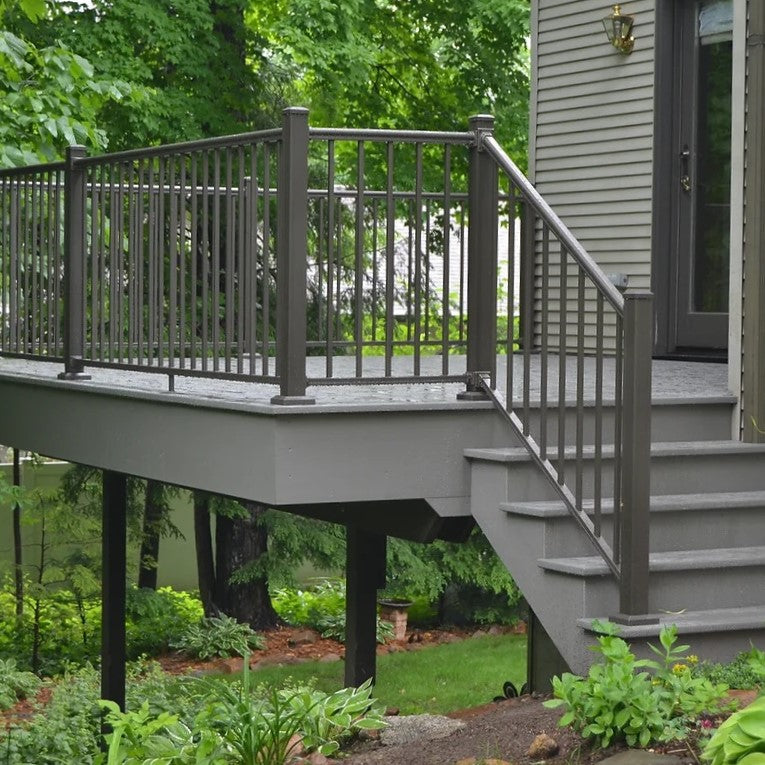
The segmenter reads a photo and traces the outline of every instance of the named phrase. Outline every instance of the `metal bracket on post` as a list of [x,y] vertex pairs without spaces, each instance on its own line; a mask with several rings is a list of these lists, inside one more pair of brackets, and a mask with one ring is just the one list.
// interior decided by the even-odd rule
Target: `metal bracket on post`
[[624,347],[622,455],[622,493],[620,549],[620,613],[613,617],[614,622],[622,624],[649,624],[658,622],[658,617],[648,613],[649,603],[650,468],[651,431],[650,426],[652,354],[653,346],[653,295],[649,292],[627,291],[624,295]]
[[279,168],[278,203],[277,302],[277,373],[280,379],[280,393],[271,399],[271,404],[284,405],[315,404],[315,399],[306,395],[306,303],[309,129],[308,124],[308,110],[300,107],[291,107],[284,110]]
[[64,306],[64,347],[65,371],[58,375],[58,379],[73,380],[90,380],[90,375],[84,372],[84,270],[85,248],[85,172],[75,161],[86,156],[86,149],[82,146],[68,146],[66,153],[64,227],[64,288],[63,292]]
[[494,118],[490,115],[477,115],[470,118],[469,124],[475,140],[470,149],[470,161],[468,187],[468,213],[467,336],[467,373],[466,390],[456,396],[462,400],[482,400],[487,398],[471,374],[488,371],[493,385],[496,375],[496,333],[497,251],[498,221],[498,170],[494,160],[483,148],[485,137],[493,134]]
[[478,401],[486,401],[490,399],[485,391],[482,382],[484,376],[490,376],[490,373],[486,371],[471,371],[466,373],[465,378],[466,389],[457,394],[457,400]]

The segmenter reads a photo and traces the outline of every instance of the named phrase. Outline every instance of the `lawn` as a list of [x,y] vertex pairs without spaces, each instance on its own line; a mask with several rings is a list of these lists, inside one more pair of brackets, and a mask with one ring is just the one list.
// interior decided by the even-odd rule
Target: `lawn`
[[[526,637],[521,635],[499,635],[467,639],[459,642],[426,647],[418,650],[397,652],[378,657],[375,694],[386,706],[398,708],[402,714],[430,713],[441,714],[487,703],[502,692],[502,684],[509,679],[519,688],[526,679]],[[253,673],[253,680],[258,684],[281,685],[288,678],[299,683],[313,678],[318,689],[330,692],[343,687],[344,663],[307,662],[302,664],[257,669]]]

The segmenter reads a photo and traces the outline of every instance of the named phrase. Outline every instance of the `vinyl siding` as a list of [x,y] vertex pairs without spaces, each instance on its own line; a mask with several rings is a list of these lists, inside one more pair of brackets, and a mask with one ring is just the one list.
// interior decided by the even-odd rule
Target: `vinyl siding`
[[[608,273],[627,273],[630,288],[649,289],[651,269],[651,228],[654,73],[654,0],[636,0],[623,4],[623,11],[635,15],[635,48],[629,56],[621,56],[608,45],[601,20],[610,7],[599,0],[533,0],[532,19],[535,27],[532,39],[532,123],[530,127],[530,175],[537,189],[600,266]],[[594,331],[594,291],[588,291],[586,329]],[[542,267],[536,266],[535,304],[541,308],[540,276]],[[550,320],[557,312],[557,289],[550,292]],[[568,288],[569,307],[576,292],[571,281]]]

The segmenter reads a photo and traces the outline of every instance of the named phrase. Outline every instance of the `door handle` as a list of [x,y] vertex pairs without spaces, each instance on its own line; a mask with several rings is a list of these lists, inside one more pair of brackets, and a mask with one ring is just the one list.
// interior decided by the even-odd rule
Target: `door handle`
[[680,153],[681,167],[680,185],[684,192],[690,192],[691,188],[691,182],[689,174],[690,149],[686,144]]

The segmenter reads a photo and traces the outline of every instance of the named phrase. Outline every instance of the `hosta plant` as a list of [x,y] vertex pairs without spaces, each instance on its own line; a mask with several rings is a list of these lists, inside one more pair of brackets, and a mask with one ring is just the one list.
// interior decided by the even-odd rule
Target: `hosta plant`
[[38,677],[30,672],[19,670],[14,659],[0,660],[0,710],[8,709],[19,700],[27,698],[36,692],[40,684]]
[[225,658],[246,653],[253,649],[262,649],[265,644],[263,638],[251,629],[249,625],[241,623],[234,619],[223,614],[219,617],[204,618],[197,623],[189,626],[176,641],[172,642],[171,646],[185,654],[203,660],[216,657]]
[[702,752],[702,759],[709,761],[713,765],[765,765],[765,697],[761,696],[748,706],[731,715],[726,721],[722,723]]

